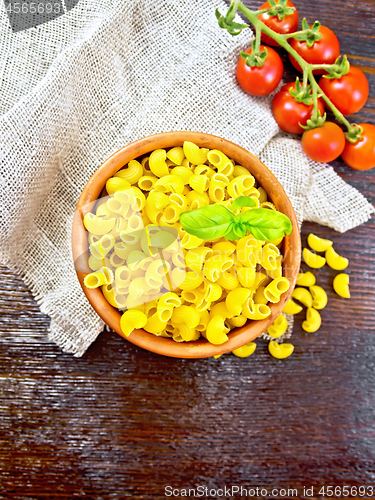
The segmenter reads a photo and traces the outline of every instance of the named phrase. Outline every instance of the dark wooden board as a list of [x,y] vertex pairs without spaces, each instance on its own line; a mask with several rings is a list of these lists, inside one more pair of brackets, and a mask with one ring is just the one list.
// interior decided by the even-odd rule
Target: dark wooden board
[[[310,232],[333,239],[336,249],[350,259],[351,301],[340,299],[332,292],[333,273],[325,269],[317,272],[319,282],[329,290],[329,306],[322,312],[323,326],[315,335],[301,331],[302,314],[297,317],[293,340],[295,352],[288,360],[280,361],[269,356],[266,342],[259,341],[256,353],[251,358],[242,360],[228,354],[217,360],[179,360],[160,357],[136,347],[113,333],[104,332],[80,360],[64,353],[47,339],[49,320],[39,310],[31,294],[21,280],[5,268],[0,268],[0,498],[34,499],[39,498],[166,499],[164,488],[168,485],[181,489],[200,485],[212,488],[235,485],[246,487],[298,488],[298,498],[303,498],[303,486],[314,486],[314,498],[329,498],[319,494],[319,487],[333,485],[375,485],[375,219],[343,235],[309,222],[303,225],[303,243]],[[375,1],[298,0],[299,12],[310,21],[317,19],[338,33],[343,52],[348,54],[352,62],[365,70],[371,86],[371,95],[365,108],[358,113],[359,120],[375,122]],[[375,202],[375,171],[355,172],[338,161],[333,164],[336,171],[371,200]],[[257,7],[256,1],[249,1],[248,6]],[[295,74],[286,62],[288,72]]]

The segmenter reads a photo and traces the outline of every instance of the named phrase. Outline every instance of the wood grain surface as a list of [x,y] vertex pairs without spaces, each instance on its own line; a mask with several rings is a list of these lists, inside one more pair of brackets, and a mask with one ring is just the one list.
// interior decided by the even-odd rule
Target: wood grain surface
[[[0,271],[0,499],[86,498],[95,499],[148,499],[183,498],[183,494],[166,497],[165,488],[168,484],[178,489],[201,486],[212,488],[236,485],[245,487],[296,488],[299,496],[276,494],[273,498],[304,498],[303,487],[314,487],[313,498],[333,498],[319,493],[321,486],[353,485],[373,486],[375,490],[375,219],[343,235],[308,222],[303,226],[303,244],[309,232],[333,239],[336,250],[350,259],[351,301],[340,300],[332,291],[333,270],[318,270],[318,282],[329,291],[329,305],[322,313],[323,327],[314,335],[301,331],[302,315],[297,316],[293,340],[296,352],[284,362],[269,356],[266,342],[259,341],[256,354],[245,360],[227,354],[219,359],[185,360],[165,358],[145,351],[125,341],[116,334],[104,332],[81,359],[64,353],[47,339],[49,320],[42,314],[22,280],[4,267]],[[350,61],[364,70],[370,82],[370,99],[355,119],[375,123],[375,0],[296,0],[300,14],[312,22],[317,18],[335,31]],[[375,170],[357,173],[338,161],[333,164],[336,171],[371,200],[375,202]],[[348,498],[370,498],[356,493],[354,489]],[[261,4],[252,0],[246,4],[254,8]],[[189,498],[220,498],[215,495]],[[286,61],[290,75],[295,75]]]

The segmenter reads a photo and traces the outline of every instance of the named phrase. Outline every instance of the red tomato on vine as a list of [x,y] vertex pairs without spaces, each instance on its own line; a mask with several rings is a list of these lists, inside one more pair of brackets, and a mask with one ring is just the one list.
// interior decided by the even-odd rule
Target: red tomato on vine
[[[281,129],[287,132],[297,134],[301,134],[305,131],[300,125],[306,126],[307,120],[311,118],[313,111],[313,104],[306,104],[303,102],[299,102],[290,94],[289,89],[296,90],[296,82],[292,82],[282,86],[279,92],[275,94],[272,103],[272,110],[275,119]],[[318,110],[322,117],[324,114],[324,105],[322,99],[318,98]]]
[[[297,8],[294,13],[289,15],[285,15],[284,19],[279,19],[277,15],[276,16],[272,16],[267,13],[264,13],[258,16],[258,17],[265,25],[273,30],[278,33],[282,34],[286,34],[295,32],[298,28],[298,23],[299,17]],[[268,45],[275,46],[279,46],[279,44],[269,36],[262,32],[261,36],[262,42]],[[260,10],[272,8],[268,0],[260,7],[259,11]],[[289,0],[287,0],[286,7],[295,7],[293,3]]]
[[[295,39],[290,40],[291,47],[307,62],[311,64],[333,64],[340,55],[340,45],[338,40],[333,31],[326,27],[321,25],[319,31],[322,36],[319,41],[315,41],[313,45],[310,48],[305,41],[299,41]],[[293,65],[297,70],[302,72],[301,68],[297,61],[289,54],[289,58]],[[322,70],[314,70],[313,74],[323,74],[325,70],[321,69]]]
[[362,138],[354,144],[347,141],[346,142],[345,148],[341,156],[343,160],[347,165],[356,170],[368,170],[375,167],[375,126],[368,123],[361,123],[360,126],[362,130]]
[[[254,96],[265,96],[274,91],[280,82],[283,75],[283,64],[281,59],[277,52],[270,47],[265,47],[264,45],[260,45],[260,53],[267,49],[267,56],[262,67],[256,66],[251,67],[247,66],[244,58],[240,57],[237,67],[237,79],[239,84],[244,91]],[[252,48],[250,47],[244,52],[248,54],[252,54]]]
[[302,137],[302,146],[307,155],[312,159],[318,162],[329,162],[335,160],[343,151],[346,143],[345,136],[341,128],[336,124],[332,122],[325,122],[323,126],[305,131]]
[[353,114],[361,109],[365,104],[369,94],[369,85],[365,74],[358,68],[351,66],[348,73],[339,79],[330,79],[323,77],[320,79],[319,84],[322,90],[341,113],[345,115]]

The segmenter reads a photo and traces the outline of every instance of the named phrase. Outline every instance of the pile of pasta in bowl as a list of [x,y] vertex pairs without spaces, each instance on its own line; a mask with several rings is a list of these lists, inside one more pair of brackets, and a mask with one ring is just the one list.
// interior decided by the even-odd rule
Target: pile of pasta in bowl
[[107,302],[122,312],[121,329],[125,336],[129,336],[133,330],[141,328],[157,336],[168,337],[177,342],[195,341],[202,337],[212,344],[219,345],[227,341],[229,331],[250,321],[264,320],[272,313],[268,303],[277,303],[291,285],[283,275],[281,248],[284,236],[292,231],[290,220],[269,201],[266,192],[245,167],[237,164],[218,149],[201,148],[186,140],[183,145],[167,149],[156,149],[147,155],[131,161],[106,182],[106,189],[93,210],[85,215],[84,223],[88,236],[90,274],[85,275],[84,284],[87,288],[101,288]]

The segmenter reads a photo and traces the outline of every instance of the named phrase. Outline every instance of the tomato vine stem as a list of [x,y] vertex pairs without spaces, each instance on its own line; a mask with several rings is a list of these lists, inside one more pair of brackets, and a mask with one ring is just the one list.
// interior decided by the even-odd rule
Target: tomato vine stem
[[[355,142],[360,139],[361,134],[361,130],[359,126],[355,124],[351,124],[344,116],[334,105],[322,90],[318,84],[313,74],[314,70],[322,69],[327,70],[336,70],[340,68],[337,60],[334,64],[310,64],[286,41],[291,38],[295,38],[305,34],[309,34],[310,29],[305,29],[289,34],[279,34],[270,28],[257,17],[262,13],[271,11],[273,7],[269,9],[262,9],[258,11],[252,11],[248,8],[239,0],[232,0],[229,8],[227,17],[225,17],[226,22],[230,25],[233,21],[237,11],[241,12],[250,22],[254,26],[256,35],[255,46],[255,52],[259,52],[261,33],[263,32],[274,40],[292,56],[300,66],[303,72],[303,88],[306,88],[309,82],[312,90],[314,107],[311,121],[309,126],[312,128],[320,126],[324,123],[325,117],[318,116],[318,96],[322,98],[338,121],[346,127],[348,131],[346,135],[347,140],[351,142]],[[303,22],[303,29],[308,26],[305,19]],[[313,27],[320,25],[316,22]]]

